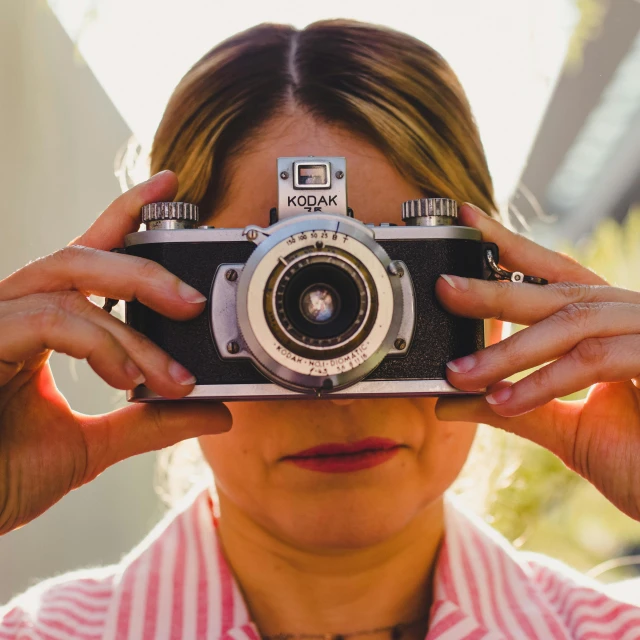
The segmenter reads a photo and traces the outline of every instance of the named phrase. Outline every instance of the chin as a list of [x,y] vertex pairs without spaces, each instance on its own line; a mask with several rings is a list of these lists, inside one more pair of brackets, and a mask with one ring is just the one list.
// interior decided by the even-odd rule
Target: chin
[[423,510],[437,505],[440,496],[416,496],[415,493],[399,491],[397,485],[394,489],[386,486],[373,491],[364,489],[346,488],[321,495],[309,495],[305,498],[291,499],[275,511],[277,518],[268,524],[269,528],[279,530],[281,536],[299,548],[332,550],[366,548],[384,542],[401,532]]

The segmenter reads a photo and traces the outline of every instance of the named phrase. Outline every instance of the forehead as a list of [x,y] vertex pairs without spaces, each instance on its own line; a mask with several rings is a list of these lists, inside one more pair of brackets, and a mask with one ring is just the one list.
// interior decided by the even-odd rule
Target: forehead
[[404,179],[378,148],[344,127],[322,123],[307,115],[298,114],[287,118],[282,117],[269,122],[258,135],[253,137],[239,156],[232,159],[229,166],[230,178],[229,190],[222,206],[208,221],[219,227],[239,227],[249,224],[268,225],[269,210],[277,204],[277,176],[276,161],[278,157],[293,156],[342,156],[346,158],[348,202],[358,220],[377,224],[384,222],[400,222],[402,201],[421,197],[420,189]]

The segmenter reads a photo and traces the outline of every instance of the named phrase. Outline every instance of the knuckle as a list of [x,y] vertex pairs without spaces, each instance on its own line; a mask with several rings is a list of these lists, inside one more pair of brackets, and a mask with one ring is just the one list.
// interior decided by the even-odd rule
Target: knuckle
[[502,320],[505,308],[508,304],[509,297],[513,291],[513,286],[511,282],[507,281],[497,280],[495,282],[496,286],[492,291],[494,296],[490,302],[493,314],[492,317],[498,320]]
[[569,302],[573,302],[577,303],[589,300],[591,296],[591,287],[580,283],[566,282],[557,282],[547,285],[547,287],[558,294]]
[[600,338],[594,337],[581,341],[571,352],[573,356],[578,362],[582,366],[597,370],[606,362],[608,355],[608,350],[605,341]]
[[58,262],[65,266],[68,266],[74,262],[80,256],[81,247],[77,245],[71,245],[63,248],[55,252],[49,256],[51,260]]
[[94,248],[81,245],[70,245],[60,249],[49,256],[47,258],[60,262],[64,267],[68,268],[76,264],[81,260],[92,258],[103,252]]
[[576,328],[580,329],[584,329],[591,319],[594,310],[592,305],[581,303],[570,303],[555,313],[552,317],[556,321],[563,327],[575,331]]
[[101,358],[110,358],[115,356],[119,357],[122,348],[120,344],[108,330],[98,325],[90,324],[85,328],[90,337],[90,346],[87,346],[85,358],[90,361],[97,356]]
[[126,338],[126,347],[133,353],[140,355],[148,355],[150,353],[164,353],[161,349],[146,336],[125,324]]
[[112,351],[118,347],[118,343],[110,332],[101,326],[94,325],[94,331],[93,345],[92,354],[97,350],[110,350]]
[[150,411],[151,415],[151,423],[153,426],[157,435],[157,436],[161,437],[165,435],[169,432],[169,427],[167,423],[166,418],[165,412],[162,411],[161,407],[156,404],[152,403]]
[[491,357],[497,361],[506,362],[518,361],[521,357],[521,353],[523,341],[525,338],[525,329],[514,334],[487,348],[486,351],[491,351],[492,355]]
[[67,314],[63,308],[51,301],[49,301],[36,311],[29,313],[30,320],[37,326],[35,328],[42,334],[54,329],[58,329],[66,323],[67,318]]
[[141,277],[145,279],[152,280],[164,279],[166,272],[159,264],[153,261],[141,258],[138,266],[138,270]]
[[531,384],[536,388],[543,391],[552,388],[553,382],[553,375],[549,366],[543,366],[531,374],[530,379]]
[[55,302],[60,308],[70,313],[80,314],[86,310],[87,304],[87,299],[83,294],[75,290],[67,290],[53,293],[52,295]]
[[512,290],[512,284],[510,281],[500,280],[495,280],[496,285],[495,290],[500,294],[505,294]]

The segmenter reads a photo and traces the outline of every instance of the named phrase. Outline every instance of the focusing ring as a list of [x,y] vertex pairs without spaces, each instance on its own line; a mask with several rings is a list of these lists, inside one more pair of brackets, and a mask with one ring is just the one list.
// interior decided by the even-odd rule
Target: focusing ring
[[[342,215],[319,213],[291,217],[271,226],[248,259],[238,281],[236,306],[238,327],[255,366],[268,378],[278,384],[301,392],[314,393],[344,388],[361,380],[375,369],[392,348],[400,327],[403,315],[403,292],[398,279],[388,273],[392,261],[365,224]],[[326,357],[322,350],[303,345],[314,353],[312,357],[300,355],[291,350],[275,337],[271,327],[279,321],[275,303],[265,306],[265,293],[272,297],[276,283],[271,276],[287,256],[307,248],[317,253],[342,251],[361,263],[371,279],[370,291],[377,295],[377,315],[370,328],[365,328],[366,337],[360,345],[337,357]]]
[[[371,276],[361,262],[337,248],[330,247],[320,252],[309,247],[286,256],[286,267],[280,261],[269,278],[265,293],[264,305],[267,317],[274,320],[268,324],[275,338],[294,353],[314,358],[333,358],[342,355],[359,346],[367,337],[367,331],[377,317],[377,297]],[[287,296],[295,296],[290,286],[295,277],[314,265],[340,269],[351,281],[356,288],[358,297],[354,319],[344,330],[334,336],[316,337],[304,333],[296,324],[287,308],[297,304],[298,300],[287,300]]]

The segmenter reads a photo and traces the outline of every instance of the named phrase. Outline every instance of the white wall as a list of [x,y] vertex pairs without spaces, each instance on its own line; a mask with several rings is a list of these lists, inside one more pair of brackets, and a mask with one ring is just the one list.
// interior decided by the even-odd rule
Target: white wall
[[[85,230],[100,211],[120,192],[112,170],[116,153],[130,133],[91,74],[74,53],[74,47],[43,0],[1,0],[0,11],[0,279],[32,260],[62,247]],[[89,485],[74,492],[31,524],[0,538],[0,605],[38,580],[71,569],[115,562],[158,520],[163,510],[153,490],[154,453],[118,464]],[[102,413],[125,401],[123,393],[110,388],[84,363],[54,354],[52,364],[58,387],[76,410],[86,413]]]

